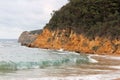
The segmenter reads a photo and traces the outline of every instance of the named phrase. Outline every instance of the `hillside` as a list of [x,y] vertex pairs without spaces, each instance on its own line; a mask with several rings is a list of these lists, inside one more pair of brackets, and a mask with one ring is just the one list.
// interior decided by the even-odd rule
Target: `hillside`
[[[115,54],[120,54],[120,1],[118,0],[69,0],[69,3],[64,6],[59,10],[54,12],[49,22],[44,28],[41,33],[36,36],[32,42],[29,43],[29,45],[25,44],[26,46],[33,47],[49,49],[61,49],[70,51],[74,51],[82,53],[108,54],[106,55],[110,54],[114,55]],[[22,40],[21,43],[22,45]]]
[[102,37],[106,37],[112,39],[116,38],[119,39],[120,39],[120,7],[120,0],[69,0],[69,3],[61,8],[60,10],[54,12],[53,16],[47,25],[47,29],[48,28],[51,30],[61,29],[68,28],[68,27],[72,29],[75,32],[79,34],[83,34],[88,37],[93,38],[97,36]]

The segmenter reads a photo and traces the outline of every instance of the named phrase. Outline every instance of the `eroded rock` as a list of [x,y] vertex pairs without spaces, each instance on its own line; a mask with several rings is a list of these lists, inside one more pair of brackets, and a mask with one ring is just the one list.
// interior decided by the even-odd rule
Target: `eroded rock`
[[27,32],[29,31],[24,31],[20,36],[18,40],[19,43],[21,43],[21,45],[25,45],[26,46],[31,47],[31,43],[34,42],[38,35],[42,33],[42,30],[33,30],[35,31],[31,31]]

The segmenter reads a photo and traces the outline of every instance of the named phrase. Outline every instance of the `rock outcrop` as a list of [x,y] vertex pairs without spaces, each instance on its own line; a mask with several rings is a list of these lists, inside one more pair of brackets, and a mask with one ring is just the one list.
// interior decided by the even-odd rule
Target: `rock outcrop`
[[36,30],[32,31],[29,31],[31,32],[25,31],[24,31],[20,36],[18,40],[19,43],[21,43],[21,45],[25,45],[30,47],[31,44],[34,40],[35,42],[35,38],[36,39],[38,35],[42,33],[42,30]]

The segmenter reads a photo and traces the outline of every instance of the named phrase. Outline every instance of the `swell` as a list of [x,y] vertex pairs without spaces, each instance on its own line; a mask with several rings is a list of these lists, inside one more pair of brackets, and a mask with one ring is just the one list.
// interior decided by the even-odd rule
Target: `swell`
[[14,61],[0,61],[0,70],[17,70],[21,69],[19,70],[24,69],[30,69],[39,68],[43,68],[53,66],[68,65],[84,64],[90,63],[89,62],[89,58],[86,56],[73,55],[71,56],[67,55],[69,56],[58,58],[60,59],[48,59],[40,60],[37,62],[38,61],[33,61],[29,62],[31,61],[25,61],[27,62],[23,61],[18,62]]

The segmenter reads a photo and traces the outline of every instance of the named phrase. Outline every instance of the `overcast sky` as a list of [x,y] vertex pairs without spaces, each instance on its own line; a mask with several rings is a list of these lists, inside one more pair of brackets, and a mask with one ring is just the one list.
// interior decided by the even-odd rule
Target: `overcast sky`
[[20,34],[22,31],[39,29],[43,28],[46,23],[48,23],[48,22],[51,17],[50,12],[51,14],[53,10],[57,10],[68,2],[68,0],[0,0],[0,38],[18,38]]

